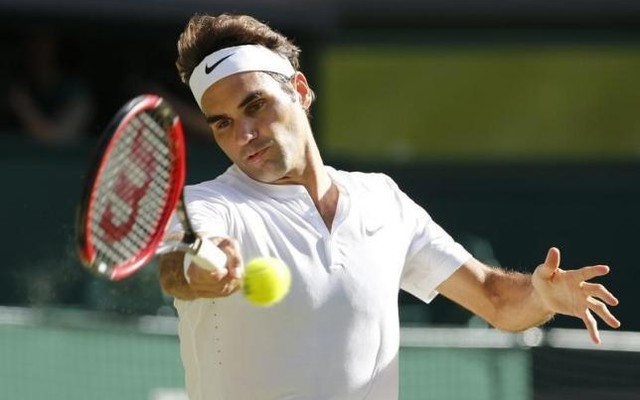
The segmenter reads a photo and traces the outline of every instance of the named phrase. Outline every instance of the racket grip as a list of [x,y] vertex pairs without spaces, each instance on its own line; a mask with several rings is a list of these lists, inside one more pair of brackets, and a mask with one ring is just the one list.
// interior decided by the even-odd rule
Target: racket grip
[[225,253],[216,245],[209,240],[198,238],[191,247],[192,251],[184,256],[189,258],[201,268],[212,271],[221,270],[226,267],[227,257]]

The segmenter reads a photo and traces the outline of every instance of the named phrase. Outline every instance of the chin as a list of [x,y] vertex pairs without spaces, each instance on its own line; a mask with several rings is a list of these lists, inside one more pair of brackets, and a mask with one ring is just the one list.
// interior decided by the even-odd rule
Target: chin
[[250,177],[256,181],[268,184],[273,184],[284,178],[284,174],[280,174],[274,171],[269,171],[265,169],[261,169],[259,170],[253,170],[249,171],[245,170],[244,172]]
[[291,172],[285,160],[272,160],[266,159],[258,165],[245,164],[240,167],[245,173],[246,175],[259,182],[270,184],[276,184],[288,181],[291,174]]

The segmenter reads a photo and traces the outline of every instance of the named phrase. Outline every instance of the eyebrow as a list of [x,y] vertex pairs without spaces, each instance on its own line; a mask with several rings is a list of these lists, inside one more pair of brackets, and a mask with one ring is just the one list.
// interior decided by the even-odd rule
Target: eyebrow
[[[260,89],[255,91],[251,92],[241,101],[237,107],[239,109],[243,108],[254,100],[263,96],[263,93]],[[206,120],[208,124],[213,124],[218,121],[227,117],[225,114],[214,115],[206,116]]]

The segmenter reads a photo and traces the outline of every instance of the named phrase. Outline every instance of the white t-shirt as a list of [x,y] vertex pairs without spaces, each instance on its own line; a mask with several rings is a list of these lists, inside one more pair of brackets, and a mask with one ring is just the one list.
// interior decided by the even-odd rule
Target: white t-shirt
[[187,391],[191,400],[393,400],[398,398],[398,362],[399,340],[398,293],[400,287],[428,302],[436,295],[435,288],[471,256],[430,218],[428,214],[405,195],[390,178],[382,174],[349,173],[326,168],[341,192],[331,232],[327,228],[304,187],[296,185],[270,185],[256,182],[233,166],[216,179],[185,188],[185,197],[195,230],[213,236],[230,236],[238,239],[245,262],[257,256],[272,256],[283,260],[292,270],[292,288],[283,301],[269,308],[252,307],[239,292],[226,298],[174,301],[178,312],[181,355],[185,370]]

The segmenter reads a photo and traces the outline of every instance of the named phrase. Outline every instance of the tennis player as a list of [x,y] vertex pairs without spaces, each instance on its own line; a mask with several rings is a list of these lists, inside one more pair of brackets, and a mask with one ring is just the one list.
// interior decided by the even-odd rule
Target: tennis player
[[[299,66],[299,49],[287,38],[249,16],[192,16],[179,40],[177,66],[182,80],[187,83],[209,124],[216,142],[233,163],[224,173],[214,179],[186,188],[186,200],[195,229],[219,245],[230,258],[225,272],[208,272],[193,265],[177,252],[162,257],[160,264],[162,288],[176,298],[182,359],[186,373],[186,386],[191,400],[328,400],[397,400],[399,340],[398,291],[404,289],[428,303],[439,293],[478,315],[500,330],[518,331],[544,323],[557,313],[582,319],[594,343],[600,341],[594,313],[613,328],[621,324],[607,309],[619,302],[603,285],[587,282],[609,272],[608,266],[598,265],[572,270],[560,269],[560,250],[552,247],[531,275],[504,271],[480,263],[438,225],[425,210],[406,196],[387,175],[336,170],[324,164],[307,117],[315,96]],[[268,308],[253,307],[237,293],[244,260],[259,256],[278,257],[292,268],[292,289],[282,302]]]

